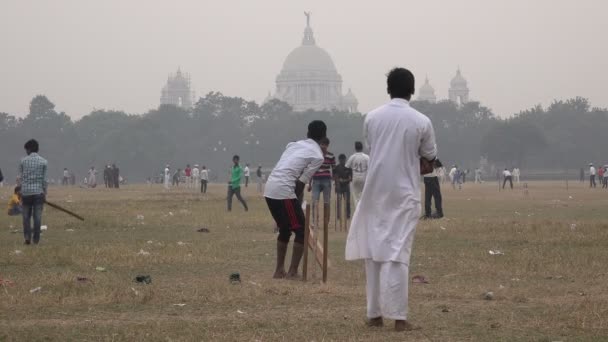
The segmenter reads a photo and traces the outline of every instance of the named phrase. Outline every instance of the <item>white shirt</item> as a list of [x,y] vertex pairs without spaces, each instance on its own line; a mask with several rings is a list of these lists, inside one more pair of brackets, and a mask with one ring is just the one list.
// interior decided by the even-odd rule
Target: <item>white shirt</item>
[[345,256],[347,260],[368,259],[378,262],[387,262],[391,261],[409,264],[415,230],[420,214],[420,157],[433,160],[437,154],[434,131],[430,119],[411,107],[408,101],[401,99],[393,99],[389,103],[367,113],[364,123],[364,134],[370,150],[370,160],[365,186],[353,217],[346,244]]
[[169,168],[165,168],[164,173],[165,177],[170,177],[170,170]]
[[369,162],[369,156],[362,152],[357,152],[350,156],[345,165],[347,168],[351,168],[353,172],[353,178],[365,178],[367,173]]
[[596,175],[596,170],[594,166],[591,166],[590,169],[590,175]]
[[458,168],[454,167],[450,170],[449,175],[449,176],[453,178],[457,171],[457,169]]
[[508,177],[512,175],[510,171],[506,170],[503,171],[503,176],[506,177]]
[[311,139],[307,139],[294,142],[288,144],[280,159],[268,177],[265,189],[264,196],[273,199],[296,199],[295,186],[298,179],[303,183],[308,184],[315,172],[320,168],[324,161],[324,157],[320,147],[317,142]]
[[250,170],[248,166],[247,166],[243,169],[244,175],[245,177],[249,177],[250,175]]
[[69,171],[68,170],[64,170],[63,173],[63,177],[69,177]]
[[191,174],[194,179],[199,179],[200,172],[198,168],[194,167]]
[[203,169],[201,170],[200,171],[200,176],[201,180],[208,180],[208,171],[207,169]]

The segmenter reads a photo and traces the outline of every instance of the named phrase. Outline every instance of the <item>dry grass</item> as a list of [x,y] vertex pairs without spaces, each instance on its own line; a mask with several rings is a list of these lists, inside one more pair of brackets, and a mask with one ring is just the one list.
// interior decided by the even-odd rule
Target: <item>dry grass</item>
[[[10,233],[21,226],[17,219],[0,216],[0,278],[14,282],[13,286],[0,286],[0,341],[273,341],[292,340],[315,341],[388,341],[608,341],[608,227],[605,213],[608,206],[608,192],[599,189],[592,191],[577,182],[567,191],[563,183],[540,182],[532,184],[528,198],[519,190],[498,193],[495,185],[467,185],[462,192],[444,188],[447,219],[419,224],[410,275],[423,274],[431,281],[425,285],[413,284],[410,288],[410,319],[424,329],[413,333],[393,333],[390,327],[373,331],[363,326],[365,307],[363,264],[344,262],[344,234],[331,231],[329,285],[271,280],[276,246],[271,219],[262,199],[249,188],[246,193],[252,211],[244,213],[237,202],[233,213],[225,213],[225,185],[212,186],[206,198],[182,190],[165,193],[158,187],[131,186],[115,191],[53,188],[49,198],[84,215],[88,220],[82,224],[52,209],[45,209],[44,221],[49,227],[39,247],[23,247],[21,233]],[[138,274],[152,275],[152,285],[138,285],[131,280]],[[242,285],[230,285],[228,278],[231,272],[241,272]],[[484,291],[494,291],[495,299],[489,302],[481,298]],[[77,283],[76,276],[90,277],[91,283]],[[489,256],[489,249],[504,251],[502,256]],[[212,233],[195,233],[198,227],[208,227]],[[3,202],[7,199],[10,189],[0,189]],[[96,272],[96,266],[106,267],[107,272]],[[41,291],[31,294],[29,290],[41,286]],[[137,255],[141,248],[151,255]],[[144,214],[143,225],[136,217]]]

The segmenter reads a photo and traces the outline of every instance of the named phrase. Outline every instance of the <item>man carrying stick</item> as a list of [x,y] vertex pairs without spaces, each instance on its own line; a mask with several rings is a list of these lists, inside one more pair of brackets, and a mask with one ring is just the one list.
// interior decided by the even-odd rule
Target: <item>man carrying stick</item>
[[370,162],[365,185],[360,202],[353,217],[347,240],[345,255],[347,260],[365,259],[368,326],[383,326],[383,318],[395,320],[395,330],[400,331],[415,329],[407,320],[408,308],[408,282],[409,265],[415,232],[421,207],[420,202],[420,182],[421,164],[426,167],[435,160],[437,152],[433,127],[429,118],[409,106],[409,101],[414,92],[415,81],[412,72],[402,68],[394,68],[387,76],[388,92],[391,98],[390,102],[368,113],[364,122],[364,135],[370,149]]
[[[279,229],[279,233],[277,241],[277,263],[274,278],[288,278],[293,279],[297,278],[299,264],[304,251],[305,219],[301,204],[305,186],[323,163],[324,156],[319,145],[320,141],[325,138],[327,129],[325,123],[321,121],[312,121],[308,127],[307,139],[288,144],[283,154],[268,178],[264,194],[268,207]],[[284,263],[289,242],[292,232],[295,234],[291,263],[288,273],[285,272]]]
[[[40,238],[41,223],[43,207],[47,191],[47,160],[38,155],[39,145],[35,139],[30,139],[24,146],[27,156],[21,160],[19,168],[19,177],[21,184],[22,201],[23,211],[23,229],[25,244],[29,246],[31,242],[38,245]],[[33,216],[33,235],[31,222]]]

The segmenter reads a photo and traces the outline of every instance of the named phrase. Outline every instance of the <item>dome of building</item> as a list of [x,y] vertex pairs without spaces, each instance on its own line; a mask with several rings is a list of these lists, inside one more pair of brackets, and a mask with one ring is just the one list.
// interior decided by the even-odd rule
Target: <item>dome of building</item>
[[435,102],[436,101],[436,97],[434,88],[431,86],[427,77],[424,84],[420,88],[418,96],[418,100],[423,101]]
[[450,87],[448,91],[449,95],[449,99],[456,104],[461,105],[469,101],[469,90],[466,79],[461,74],[460,68],[459,67],[455,76],[450,83]]
[[290,52],[286,58],[279,74],[276,78],[276,91],[274,97],[290,104],[296,111],[333,109],[346,110],[352,110],[352,106],[347,107],[342,92],[342,77],[337,71],[335,64],[327,51],[317,45],[310,24],[310,13],[306,13],[307,23],[301,45]]
[[458,68],[457,73],[451,81],[450,83],[451,87],[455,88],[464,86],[465,87],[467,86],[467,82],[465,78],[462,75],[460,69],[459,70]]
[[282,72],[315,71],[337,73],[336,68],[330,55],[323,49],[315,45],[302,45],[291,52],[287,57],[283,65]]

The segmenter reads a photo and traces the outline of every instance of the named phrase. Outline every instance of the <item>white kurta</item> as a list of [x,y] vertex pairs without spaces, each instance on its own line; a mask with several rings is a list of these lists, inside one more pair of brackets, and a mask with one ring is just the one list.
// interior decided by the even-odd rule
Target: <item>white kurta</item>
[[165,168],[164,173],[164,185],[165,189],[169,189],[170,185],[170,172],[169,168]]
[[96,187],[96,170],[92,169],[93,170],[89,170],[89,174],[88,183],[89,187]]
[[393,99],[387,104],[378,108],[367,114],[364,125],[364,132],[370,151],[370,162],[364,189],[358,206],[353,217],[346,244],[346,260],[369,259],[378,262],[399,262],[408,265],[416,226],[420,213],[420,156],[430,159],[435,158],[437,153],[433,128],[429,118],[410,107],[408,101],[401,99]]

